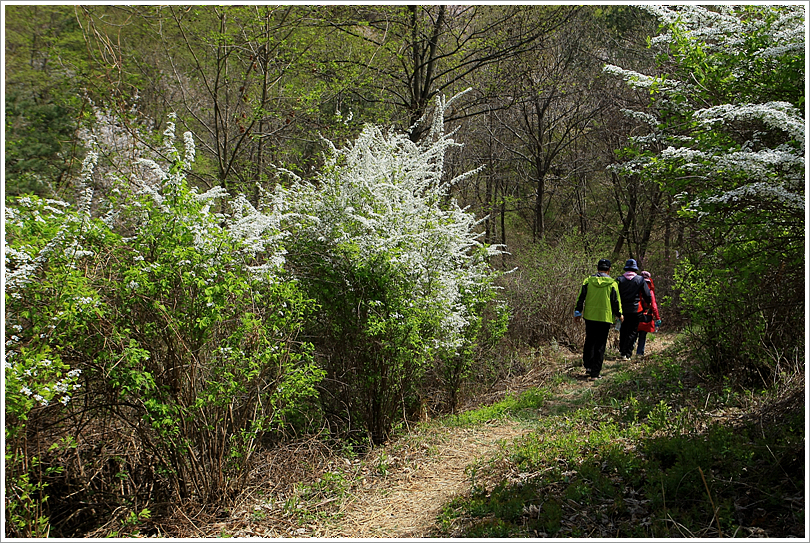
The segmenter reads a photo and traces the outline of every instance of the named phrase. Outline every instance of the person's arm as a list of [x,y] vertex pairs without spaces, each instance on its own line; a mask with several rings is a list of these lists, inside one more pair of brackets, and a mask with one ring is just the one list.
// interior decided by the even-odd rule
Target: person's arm
[[642,281],[642,285],[641,294],[642,295],[644,304],[649,308],[652,304],[652,293],[646,281]]
[[581,317],[584,304],[587,293],[587,281],[582,286],[575,308],[575,318]]
[[660,316],[655,296],[654,291],[651,290],[652,312],[655,321],[660,320]]
[[621,300],[619,296],[618,287],[615,282],[610,289],[610,299],[611,307],[614,319],[619,318],[622,323],[623,321],[622,308],[621,304]]
[[582,316],[582,309],[585,305],[585,298],[588,294],[588,283],[583,283],[582,287],[579,291],[579,298],[577,298],[577,304],[574,310],[574,315]]

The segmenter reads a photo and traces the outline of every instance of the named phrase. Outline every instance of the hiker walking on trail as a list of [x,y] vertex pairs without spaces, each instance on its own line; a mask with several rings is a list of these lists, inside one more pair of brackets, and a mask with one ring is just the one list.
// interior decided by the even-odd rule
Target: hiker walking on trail
[[576,323],[585,318],[585,340],[583,352],[583,362],[586,374],[592,379],[600,379],[608,335],[611,326],[616,318],[623,320],[622,307],[616,282],[609,274],[612,263],[606,259],[601,259],[597,264],[597,274],[585,278],[575,308],[574,319]]
[[656,300],[654,283],[652,279],[651,274],[647,271],[642,271],[641,275],[649,288],[651,296],[651,306],[644,308],[640,303],[639,312],[638,339],[638,344],[636,352],[637,356],[645,356],[646,337],[648,332],[656,332],[661,322],[659,311]]
[[639,316],[639,305],[645,308],[650,306],[652,301],[650,290],[640,273],[635,259],[628,259],[625,264],[624,273],[617,280],[620,299],[625,312],[620,331],[620,344],[619,348],[621,357],[625,360],[631,359],[638,334]]

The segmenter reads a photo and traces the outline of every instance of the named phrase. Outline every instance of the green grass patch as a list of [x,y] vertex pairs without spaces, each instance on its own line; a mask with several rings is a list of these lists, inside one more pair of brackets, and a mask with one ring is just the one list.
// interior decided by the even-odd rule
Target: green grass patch
[[510,417],[519,418],[536,417],[538,409],[542,408],[553,393],[549,388],[531,388],[518,395],[508,394],[501,400],[495,403],[454,415],[450,415],[442,419],[442,424],[451,427],[471,426],[493,420],[500,420]]
[[776,414],[781,422],[764,428],[755,418],[741,417],[740,405],[756,406],[768,398],[753,393],[732,390],[730,383],[700,383],[690,368],[674,357],[663,354],[648,364],[622,369],[596,387],[588,387],[572,401],[559,402],[551,387],[508,399],[458,419],[460,424],[497,413],[501,416],[525,416],[552,401],[558,408],[536,419],[533,431],[512,444],[505,463],[491,464],[489,473],[477,472],[470,497],[455,499],[442,513],[438,536],[462,537],[700,537],[768,535],[772,537],[804,536],[804,409]]

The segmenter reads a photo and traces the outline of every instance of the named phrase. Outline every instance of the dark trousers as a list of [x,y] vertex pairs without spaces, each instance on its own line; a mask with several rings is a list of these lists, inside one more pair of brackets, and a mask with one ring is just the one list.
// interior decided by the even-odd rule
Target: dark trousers
[[597,377],[600,373],[602,368],[608,335],[612,324],[607,322],[594,321],[585,319],[585,340],[583,352],[583,363],[586,370],[589,370],[592,377]]
[[631,357],[633,353],[634,348],[638,334],[639,316],[638,312],[629,312],[624,314],[624,319],[621,325],[620,332],[620,354],[624,357]]
[[637,355],[645,355],[645,348],[647,335],[647,331],[638,331],[638,340]]

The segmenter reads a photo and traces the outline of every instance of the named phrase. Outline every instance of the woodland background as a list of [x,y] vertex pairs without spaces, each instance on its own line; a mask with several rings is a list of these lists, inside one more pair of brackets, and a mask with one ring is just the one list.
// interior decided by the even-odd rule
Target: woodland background
[[[572,325],[573,306],[582,280],[602,257],[612,258],[616,276],[628,257],[652,273],[665,326],[688,331],[694,355],[710,375],[746,389],[770,390],[804,372],[805,212],[804,204],[805,16],[803,5],[646,9],[634,5],[128,6],[5,5],[6,535],[82,534],[122,509],[131,514],[175,500],[228,501],[244,482],[255,451],[307,435],[368,445],[382,443],[408,421],[457,411],[521,364],[516,353],[552,345],[579,350],[584,331]],[[381,198],[383,184],[401,191]]]

